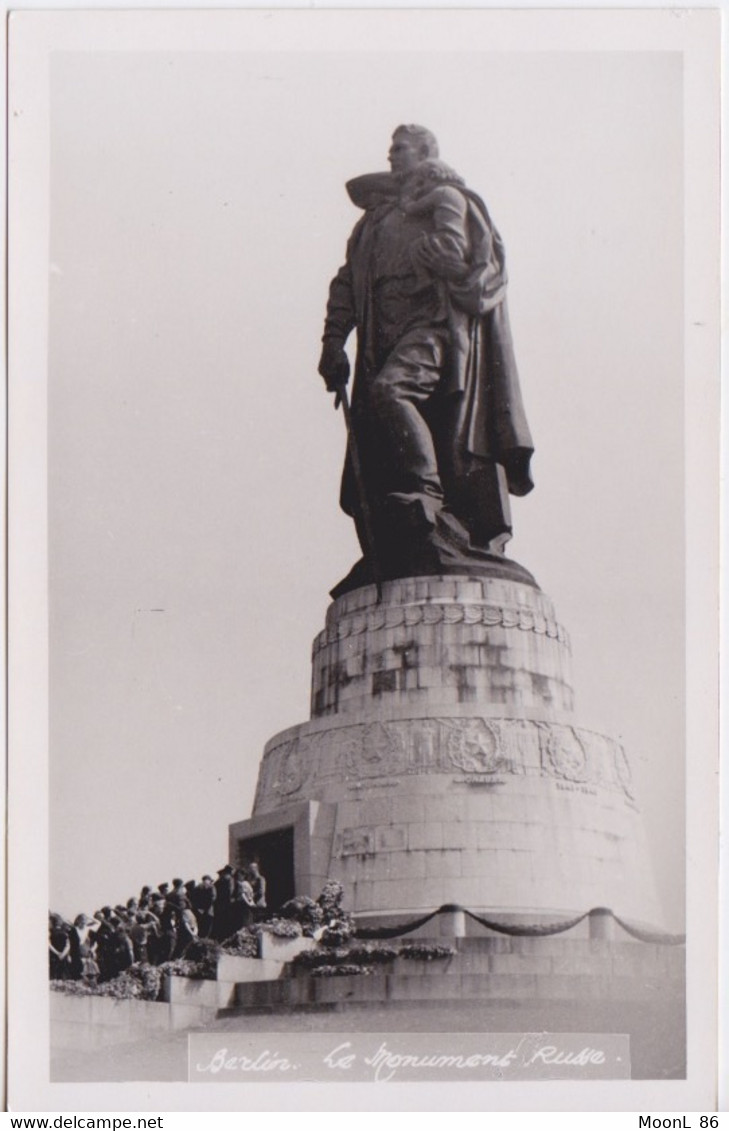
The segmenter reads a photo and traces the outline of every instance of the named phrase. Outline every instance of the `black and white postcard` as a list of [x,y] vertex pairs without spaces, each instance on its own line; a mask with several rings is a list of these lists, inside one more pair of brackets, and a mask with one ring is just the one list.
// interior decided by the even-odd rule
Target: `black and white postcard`
[[9,278],[9,1103],[12,1111],[171,1111],[341,1110],[707,1112],[718,1109],[718,1046],[719,14],[716,10],[133,10],[11,12],[8,26]]

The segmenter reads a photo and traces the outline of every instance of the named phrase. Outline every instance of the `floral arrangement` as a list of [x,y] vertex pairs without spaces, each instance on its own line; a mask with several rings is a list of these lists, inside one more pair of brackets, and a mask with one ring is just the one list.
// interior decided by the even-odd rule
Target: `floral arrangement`
[[296,968],[314,970],[322,966],[348,964],[357,966],[357,973],[364,965],[380,965],[394,961],[399,956],[399,951],[397,947],[384,946],[380,947],[368,944],[349,947],[324,947],[314,950],[305,951],[295,956],[292,963]]
[[171,972],[165,968],[178,964],[171,962],[158,967],[143,963],[136,963],[110,981],[97,984],[91,984],[81,981],[72,981],[64,980],[51,982],[51,989],[72,996],[97,996],[121,1000],[140,1000],[155,1001],[159,999],[164,975]]
[[429,961],[449,958],[455,954],[455,950],[448,945],[419,943],[400,945],[380,945],[372,943],[355,943],[349,946],[328,947],[302,952],[293,959],[294,968],[310,971],[312,975],[321,976],[334,972],[341,973],[345,968],[349,974],[373,973],[377,966],[392,962],[398,958]]
[[221,952],[239,957],[246,957],[257,958],[259,954],[259,935],[255,930],[249,927],[243,927],[223,943]]
[[352,937],[355,927],[354,920],[351,914],[345,911],[342,906],[344,891],[343,886],[337,881],[329,880],[324,886],[317,901],[323,916],[322,927],[313,934],[324,946],[335,947],[343,945]]
[[368,974],[374,973],[374,967],[370,967],[345,963],[340,965],[324,965],[316,967],[311,970],[311,976],[316,977],[345,976]]
[[192,941],[186,949],[184,958],[175,961],[192,967],[192,973],[183,973],[179,971],[167,971],[171,973],[180,973],[184,976],[208,980],[216,978],[218,960],[223,951],[222,945],[212,939],[199,938]]
[[406,959],[426,961],[438,960],[452,957],[456,952],[454,948],[448,945],[415,943],[403,945],[399,951],[399,957]]
[[324,920],[324,911],[320,904],[308,896],[296,896],[281,907],[280,914],[282,918],[293,920],[301,924],[303,935],[307,937],[314,937],[316,932],[322,927]]
[[98,996],[101,988],[80,980],[50,979],[50,987],[52,991],[63,993],[68,996],[77,996],[82,997],[94,995]]
[[347,948],[339,948],[324,947],[310,950],[302,951],[293,958],[292,962],[293,968],[312,971],[319,967],[342,964],[347,961],[349,953]]
[[301,924],[295,920],[276,917],[258,924],[256,929],[261,933],[267,933],[279,938],[288,938],[290,939],[302,937],[303,931]]
[[396,946],[383,945],[379,946],[366,943],[352,945],[348,952],[348,961],[359,963],[369,963],[382,964],[391,962],[400,956],[400,949]]

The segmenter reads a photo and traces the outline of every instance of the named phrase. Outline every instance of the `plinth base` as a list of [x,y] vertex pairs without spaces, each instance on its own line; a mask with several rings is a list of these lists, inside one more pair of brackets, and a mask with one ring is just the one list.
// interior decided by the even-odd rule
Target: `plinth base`
[[[515,581],[538,589],[537,583],[531,574],[517,562],[501,554],[482,551],[470,560],[465,557],[456,558],[450,563],[441,557],[428,573],[424,571],[421,576],[454,577],[468,577],[474,579],[493,579]],[[370,564],[364,559],[360,559],[345,577],[332,588],[330,594],[335,600],[355,591],[375,584]],[[396,575],[386,581],[403,580],[413,575],[407,574],[403,577]]]
[[380,601],[373,585],[342,596],[329,607],[325,629],[313,643],[312,720],[273,737],[264,751],[252,819],[230,826],[231,863],[257,855],[268,878],[271,905],[296,893],[316,896],[327,878],[344,884],[346,904],[360,918],[421,915],[449,903],[474,911],[559,920],[606,906],[624,919],[651,926],[663,925],[641,821],[633,796],[629,765],[622,747],[612,739],[573,724],[569,640],[555,618],[550,599],[532,584],[504,578],[426,577],[387,582]]

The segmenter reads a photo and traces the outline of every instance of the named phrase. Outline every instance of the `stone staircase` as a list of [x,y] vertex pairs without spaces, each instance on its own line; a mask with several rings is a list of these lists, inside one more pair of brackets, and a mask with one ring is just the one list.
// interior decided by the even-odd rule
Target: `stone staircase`
[[[512,1004],[559,1002],[587,1003],[628,1001],[681,1000],[684,992],[684,948],[607,940],[524,937],[471,937],[452,939],[453,956],[428,960],[399,957],[390,962],[376,965],[372,974],[317,976],[308,970],[289,963],[279,979],[237,983],[232,1010],[240,1013],[283,1008],[299,1010],[321,1007],[340,1009],[375,1006],[386,1003],[475,1002]],[[443,938],[430,940],[442,946]],[[417,940],[427,946],[428,939]]]

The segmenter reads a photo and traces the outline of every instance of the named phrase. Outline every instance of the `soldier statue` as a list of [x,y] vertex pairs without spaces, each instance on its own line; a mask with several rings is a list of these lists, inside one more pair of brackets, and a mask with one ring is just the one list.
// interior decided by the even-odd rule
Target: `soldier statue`
[[396,128],[389,153],[390,171],[356,177],[345,186],[353,203],[364,211],[348,242],[346,260],[330,286],[319,371],[331,392],[349,408],[346,390],[350,369],[345,344],[352,329],[357,329],[357,347],[351,406],[350,439],[341,490],[341,506],[354,520],[365,557],[333,594],[376,580],[423,574],[494,572],[512,533],[509,494],[523,496],[533,488],[529,467],[533,446],[522,402],[508,318],[504,246],[483,202],[439,156],[435,136],[422,126],[406,125]]

